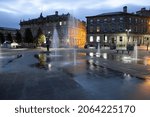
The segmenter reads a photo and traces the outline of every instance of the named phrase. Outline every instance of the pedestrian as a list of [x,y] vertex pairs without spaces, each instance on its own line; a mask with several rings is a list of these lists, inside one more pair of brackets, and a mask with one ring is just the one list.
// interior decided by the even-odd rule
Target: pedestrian
[[148,52],[149,43],[148,41],[147,46],[147,50]]
[[46,42],[47,51],[49,51],[50,45],[50,39],[48,38],[47,37]]

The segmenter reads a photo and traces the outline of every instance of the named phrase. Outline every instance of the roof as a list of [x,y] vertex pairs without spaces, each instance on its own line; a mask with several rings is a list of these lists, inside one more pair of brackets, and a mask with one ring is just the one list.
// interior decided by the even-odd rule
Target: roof
[[21,21],[20,24],[21,25],[33,23],[43,23],[41,22],[46,21],[50,22],[48,21],[53,22],[61,20],[68,20],[66,19],[70,16],[69,12],[68,14],[56,15],[57,14],[51,15],[49,15],[45,17],[41,17],[33,19],[30,20],[30,19],[27,21]]
[[[100,17],[108,16],[121,15],[129,15],[136,16],[140,16],[141,15],[132,13],[118,12],[109,12],[107,13],[103,13],[98,15],[92,16],[87,16],[86,18]],[[146,17],[148,16],[144,16],[142,17]]]
[[6,30],[15,31],[19,29],[14,28],[2,27],[0,27],[0,30]]

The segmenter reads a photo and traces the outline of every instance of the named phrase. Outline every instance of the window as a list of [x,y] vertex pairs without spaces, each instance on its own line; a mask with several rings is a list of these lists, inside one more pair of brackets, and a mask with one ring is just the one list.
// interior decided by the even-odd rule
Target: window
[[105,18],[104,21],[105,23],[107,20],[107,18]]
[[93,32],[93,26],[90,27],[90,32]]
[[130,17],[129,20],[130,24],[132,20]]
[[120,21],[123,21],[123,17],[120,17]]
[[143,23],[143,20],[141,20],[141,23]]
[[90,42],[93,42],[93,36],[90,36]]
[[121,26],[123,25],[119,26],[119,30],[120,32],[123,31],[123,26]]
[[97,32],[100,32],[100,27],[97,27]]
[[66,23],[68,22],[64,21],[64,25],[68,24]]
[[108,42],[108,39],[106,35],[104,38],[104,42]]
[[100,36],[97,36],[96,41],[99,42],[100,42]]
[[120,42],[124,41],[122,40],[122,36],[120,36]]
[[90,19],[90,23],[92,24],[93,23],[93,19]]
[[112,27],[111,32],[114,32],[115,31],[114,27]]
[[138,21],[138,19],[135,19],[136,24]]
[[101,22],[100,21],[100,19],[97,19],[97,23]]
[[135,30],[135,32],[138,32],[138,29],[136,25]]
[[112,18],[113,23],[115,20],[115,18]]
[[61,20],[59,23],[60,27],[62,24]]

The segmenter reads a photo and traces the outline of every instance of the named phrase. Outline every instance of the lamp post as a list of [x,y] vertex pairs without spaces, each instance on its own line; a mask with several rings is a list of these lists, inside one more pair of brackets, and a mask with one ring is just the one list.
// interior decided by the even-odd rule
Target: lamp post
[[46,41],[47,51],[49,51],[51,41],[50,40],[50,33],[52,32],[48,31],[48,37]]
[[129,41],[129,34],[131,31],[131,29],[127,29],[125,30],[127,33],[128,43]]

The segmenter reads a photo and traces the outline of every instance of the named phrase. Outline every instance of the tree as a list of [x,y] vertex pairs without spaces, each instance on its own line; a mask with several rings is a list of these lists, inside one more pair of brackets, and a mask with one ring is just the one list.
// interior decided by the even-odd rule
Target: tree
[[5,42],[3,41],[5,41],[4,34],[0,32],[0,42],[1,44]]
[[15,36],[16,34],[16,39],[17,43],[21,43],[22,41],[22,36],[20,32],[19,31],[18,29],[16,33]]
[[7,41],[10,41],[12,44],[13,41],[11,33],[8,33],[7,36]]
[[41,34],[42,36],[43,32],[41,28],[39,27],[38,31],[37,32],[37,39]]
[[44,34],[41,34],[38,38],[38,44],[41,45],[45,42],[46,42],[46,38]]
[[33,43],[34,41],[34,39],[30,28],[27,28],[25,31],[25,36],[24,34],[25,39],[24,42],[29,43]]
[[37,39],[38,45],[42,46],[41,45],[46,41],[46,38],[44,34],[43,33],[42,29],[40,27],[37,32]]

